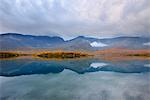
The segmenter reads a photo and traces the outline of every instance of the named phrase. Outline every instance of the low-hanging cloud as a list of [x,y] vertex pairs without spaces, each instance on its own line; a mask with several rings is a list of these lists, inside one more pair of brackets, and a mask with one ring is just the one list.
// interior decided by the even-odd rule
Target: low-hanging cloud
[[100,38],[103,37],[125,36],[148,36],[150,33],[150,1],[148,0],[0,0],[0,33],[7,32],[17,32],[26,34],[47,35],[55,35],[62,36],[65,38],[69,38],[74,37],[80,35],[98,37]]

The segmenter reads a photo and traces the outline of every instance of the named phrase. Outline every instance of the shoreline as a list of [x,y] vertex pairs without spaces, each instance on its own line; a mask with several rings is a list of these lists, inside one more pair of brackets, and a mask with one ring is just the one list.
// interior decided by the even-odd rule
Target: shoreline
[[[34,51],[36,50],[28,51],[0,51],[0,60],[19,58],[34,58],[46,60],[61,60],[68,59],[85,58],[92,57],[97,59],[108,60],[116,61],[125,60],[150,60],[150,50],[138,49],[139,50],[123,49],[113,48],[111,49],[101,50],[90,52],[92,51],[84,51],[86,52],[82,51],[67,51],[59,50],[53,51],[55,50],[51,51],[44,50],[38,51],[40,50]],[[4,57],[6,56],[2,57],[3,52],[4,53],[5,53],[9,55],[10,53],[11,55],[13,54],[18,56],[8,57]]]

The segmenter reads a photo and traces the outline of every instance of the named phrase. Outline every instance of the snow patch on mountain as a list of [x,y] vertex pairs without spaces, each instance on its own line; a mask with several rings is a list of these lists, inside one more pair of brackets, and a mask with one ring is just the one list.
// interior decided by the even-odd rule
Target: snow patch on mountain
[[103,47],[108,46],[108,45],[101,42],[96,42],[96,41],[89,44],[93,47]]
[[143,43],[143,45],[150,46],[150,42],[146,42],[148,43]]

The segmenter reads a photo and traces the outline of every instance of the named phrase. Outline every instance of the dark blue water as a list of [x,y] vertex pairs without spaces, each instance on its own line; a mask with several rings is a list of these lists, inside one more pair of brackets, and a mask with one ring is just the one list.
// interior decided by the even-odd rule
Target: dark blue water
[[101,60],[95,59],[84,59],[66,60],[46,60],[28,59],[16,59],[14,60],[1,60],[0,63],[0,75],[3,76],[10,76],[8,77],[15,76],[24,75],[39,74],[58,73],[64,72],[63,71],[64,69],[68,69],[73,71],[79,74],[101,71],[117,72],[122,73],[141,73],[150,72],[150,67],[144,65],[149,64],[149,61],[147,60],[137,60],[127,61],[113,62]]

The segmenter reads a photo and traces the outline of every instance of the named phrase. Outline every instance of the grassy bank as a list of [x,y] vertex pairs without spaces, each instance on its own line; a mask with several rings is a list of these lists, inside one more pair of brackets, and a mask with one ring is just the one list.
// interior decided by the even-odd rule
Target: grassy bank
[[47,53],[42,53],[37,55],[38,57],[47,58],[58,58],[62,59],[71,58],[78,58],[90,56],[87,54],[76,52],[49,52]]
[[31,54],[32,53],[28,54],[24,52],[25,53],[13,52],[0,52],[0,59],[14,58],[21,57],[25,57],[26,56],[35,58],[39,57],[37,58],[49,59],[54,58],[59,59],[63,59],[72,58],[70,59],[74,58],[78,58],[85,57],[89,56],[89,55],[85,53],[75,52],[46,52],[34,53],[34,52]]
[[93,56],[91,57],[98,58],[108,60],[118,60],[116,59],[120,60],[125,59],[125,60],[127,59],[131,60],[129,59],[150,59],[150,51],[148,50],[137,50],[121,49],[108,49],[106,50],[102,50],[90,52],[86,52],[72,51],[37,51],[35,52],[31,51],[33,52],[25,51],[18,51],[14,52],[10,51],[9,52],[4,51],[0,51],[0,59],[14,58],[21,57],[37,58],[46,59],[44,60],[49,59],[68,59],[81,58],[88,57]]
[[8,58],[19,57],[21,55],[17,53],[5,52],[0,52],[0,58],[4,59],[2,58]]
[[130,56],[143,57],[150,57],[150,53],[146,53],[144,54],[128,54],[125,56]]
[[150,50],[137,50],[123,49],[114,48],[112,49],[100,50],[95,52],[94,54],[96,58],[107,60],[118,60],[116,61],[121,60],[150,60]]

